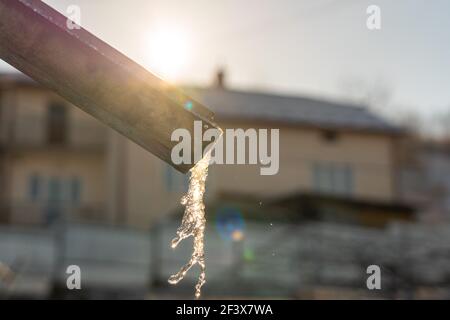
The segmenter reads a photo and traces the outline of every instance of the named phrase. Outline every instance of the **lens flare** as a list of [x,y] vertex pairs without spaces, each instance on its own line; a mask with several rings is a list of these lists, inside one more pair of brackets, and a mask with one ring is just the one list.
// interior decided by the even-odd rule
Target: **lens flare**
[[239,209],[232,207],[226,206],[219,209],[216,216],[216,228],[221,238],[227,241],[239,241],[243,240],[245,233],[244,234],[245,227],[245,223],[241,213]]

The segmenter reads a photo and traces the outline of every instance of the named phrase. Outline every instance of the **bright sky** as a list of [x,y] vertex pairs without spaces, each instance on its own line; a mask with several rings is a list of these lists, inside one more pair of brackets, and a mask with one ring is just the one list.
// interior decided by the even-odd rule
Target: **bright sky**
[[[450,1],[446,0],[313,0],[307,1],[291,0],[113,0],[46,0],[45,2],[62,12],[66,12],[68,5],[77,4],[81,10],[81,25],[149,69],[175,82],[202,85],[210,84],[216,68],[220,65],[227,67],[227,83],[234,88],[254,88],[262,90],[331,97],[354,96],[359,87],[380,86],[388,88],[391,92],[390,104],[417,111],[425,115],[450,109],[450,18]],[[378,31],[369,31],[366,26],[366,9],[371,3],[381,7],[382,28]]]

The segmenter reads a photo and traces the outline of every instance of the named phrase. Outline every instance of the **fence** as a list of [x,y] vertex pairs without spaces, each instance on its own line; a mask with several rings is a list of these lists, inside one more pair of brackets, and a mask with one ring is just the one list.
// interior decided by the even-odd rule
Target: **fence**
[[[274,297],[295,298],[302,297],[419,298],[423,297],[450,298],[450,226],[393,225],[386,229],[370,229],[352,226],[323,223],[292,224],[247,222],[240,241],[223,239],[210,221],[206,233],[207,284],[204,288],[205,297]],[[0,292],[7,297],[21,296],[44,298],[59,292],[59,297],[74,293],[66,289],[67,265],[77,265],[81,267],[82,288],[79,292],[79,298],[112,297],[181,297],[192,298],[198,271],[195,267],[187,273],[186,279],[174,287],[167,284],[167,278],[187,262],[192,250],[192,241],[183,241],[174,251],[169,247],[179,221],[168,220],[147,232],[121,228],[78,224],[61,225],[51,229],[41,230],[0,227],[0,261],[10,266],[16,273],[15,281],[9,287],[2,284]],[[373,264],[379,265],[382,271],[382,291],[369,291],[366,286],[366,267]]]
[[68,276],[66,272],[68,265],[78,265],[81,270],[82,288],[93,294],[104,293],[115,293],[119,296],[144,296],[148,290],[148,278],[150,270],[150,243],[148,234],[130,230],[102,226],[84,225],[59,225],[51,229],[36,230],[32,229],[13,229],[6,227],[0,228],[0,261],[12,268],[16,275],[12,286],[3,285],[2,292],[8,296],[21,296],[41,298],[49,297],[54,291],[65,292],[57,288],[66,288],[66,281]]

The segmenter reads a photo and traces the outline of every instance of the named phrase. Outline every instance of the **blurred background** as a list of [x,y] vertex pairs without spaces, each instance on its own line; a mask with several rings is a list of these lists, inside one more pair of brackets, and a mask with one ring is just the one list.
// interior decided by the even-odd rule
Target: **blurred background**
[[[280,128],[280,167],[277,176],[261,176],[257,165],[212,165],[207,182],[206,206],[207,216],[206,243],[207,282],[202,293],[204,298],[363,299],[450,299],[450,60],[448,1],[399,1],[271,1],[267,0],[231,1],[164,1],[48,0],[49,5],[69,16],[71,4],[80,9],[81,25],[166,80],[177,85],[214,111],[221,128]],[[169,247],[184,210],[178,201],[188,187],[188,178],[8,65],[0,63],[0,298],[65,299],[164,299],[193,298],[198,271],[195,267],[178,286],[170,286],[166,280],[187,261],[193,247],[190,239],[174,250]],[[368,30],[366,8],[373,3],[381,8],[381,30]],[[81,290],[67,290],[67,266],[78,265],[81,269]],[[381,290],[367,290],[367,266],[378,265],[381,269]]]

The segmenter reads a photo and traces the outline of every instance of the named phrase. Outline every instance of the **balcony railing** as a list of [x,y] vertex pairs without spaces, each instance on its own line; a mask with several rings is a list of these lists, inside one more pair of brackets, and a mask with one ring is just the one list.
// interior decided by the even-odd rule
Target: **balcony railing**
[[[55,146],[82,149],[92,149],[96,150],[105,148],[108,129],[102,124],[92,121],[70,119],[67,124],[58,128],[58,130],[52,130],[44,117],[32,116],[25,117],[18,117],[12,122],[6,125],[10,127],[3,132],[1,139],[4,147],[9,148],[34,148],[51,147]],[[60,137],[55,136],[55,131],[60,133]]]
[[99,204],[73,205],[63,202],[54,204],[44,203],[16,203],[12,205],[4,205],[0,206],[0,223],[4,224],[19,225],[28,225],[43,226],[63,222],[78,222],[107,223],[108,219],[104,205]]

